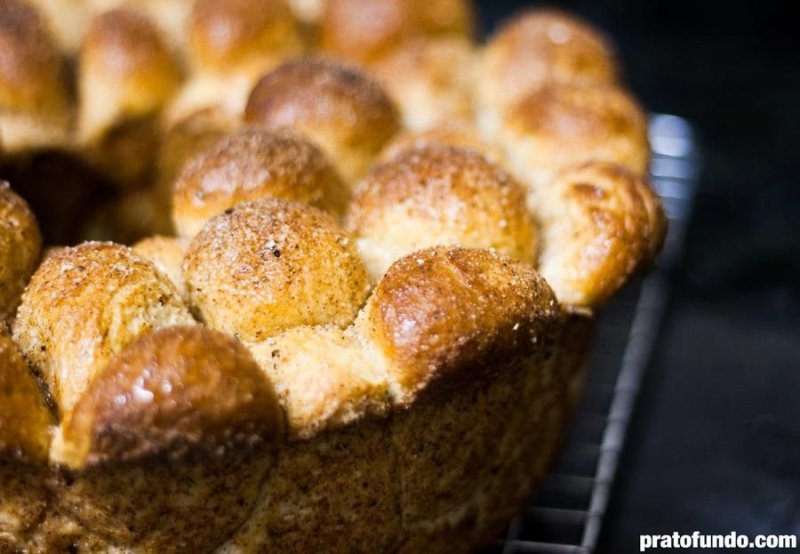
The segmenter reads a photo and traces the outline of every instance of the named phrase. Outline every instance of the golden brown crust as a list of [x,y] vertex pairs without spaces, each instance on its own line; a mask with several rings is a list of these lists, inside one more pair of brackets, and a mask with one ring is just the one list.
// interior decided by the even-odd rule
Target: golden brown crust
[[198,233],[209,219],[240,203],[268,198],[280,198],[299,201],[339,214],[344,210],[350,193],[323,154],[299,134],[286,129],[276,130],[246,128],[224,137],[194,158],[184,169],[175,183],[173,195],[173,217],[178,235],[192,237]]
[[407,131],[399,133],[387,144],[381,153],[379,161],[384,162],[389,161],[397,155],[407,151],[432,146],[448,146],[472,150],[482,155],[492,162],[501,166],[505,164],[503,153],[494,145],[483,139],[472,125],[461,122],[446,122],[422,131]]
[[553,288],[560,302],[575,307],[594,308],[601,304],[622,286],[636,270],[651,262],[661,246],[666,230],[666,219],[657,196],[646,183],[622,167],[603,163],[588,163],[563,172],[540,197],[538,208],[544,235],[539,269]]
[[165,456],[176,459],[198,450],[206,455],[223,457],[237,451],[282,440],[283,432],[283,414],[272,386],[244,346],[227,335],[197,325],[163,329],[142,337],[116,355],[95,378],[63,425],[63,449],[59,457],[63,463],[75,468],[107,463],[123,463],[155,456]]
[[647,121],[645,113],[632,97],[621,89],[608,85],[549,84],[526,97],[506,113],[501,127],[496,130],[496,138],[505,151],[512,170],[535,190],[547,186],[557,173],[571,166],[590,161],[610,162],[624,166],[641,177],[648,169],[650,155],[647,132]]
[[301,44],[299,32],[290,10],[283,0],[229,0],[222,2],[215,0],[197,0],[193,6],[189,23],[189,38],[196,67],[214,71],[229,72],[248,65],[260,58],[272,56],[284,58],[300,52]]
[[188,295],[182,274],[182,264],[188,245],[188,240],[160,235],[156,235],[141,240],[132,246],[134,252],[153,263],[157,268],[170,278],[178,291],[184,296]]
[[373,65],[371,69],[401,110],[406,128],[413,130],[422,130],[443,122],[471,121],[473,117],[473,85],[476,79],[474,47],[463,37],[417,38],[400,45]]
[[42,237],[36,220],[27,203],[11,190],[8,182],[0,181],[0,322],[4,322],[12,318],[19,302],[25,286],[33,272],[39,259],[42,243]]
[[11,337],[0,328],[0,458],[10,458],[37,464],[44,464],[47,460],[50,441],[50,428],[52,418],[40,390]]
[[69,124],[69,96],[62,69],[61,60],[43,21],[35,9],[22,0],[4,0],[0,6],[0,134],[5,152],[13,152],[42,147],[66,144]]
[[618,73],[613,46],[608,38],[588,22],[567,13],[551,9],[532,9],[509,20],[488,40],[481,63],[480,98],[485,108],[502,109],[513,104],[531,92],[550,82],[610,83],[615,81]]
[[128,248],[110,243],[85,243],[75,247],[59,249],[52,252],[37,270],[24,293],[14,328],[14,337],[27,361],[47,386],[55,404],[66,415],[98,372],[102,370],[110,358],[139,336],[161,327],[194,322],[173,284],[148,261],[136,255]]
[[274,127],[294,127],[316,143],[334,164],[346,182],[351,183],[362,175],[382,147],[400,128],[398,112],[385,92],[374,80],[353,67],[322,58],[305,58],[284,64],[262,78],[252,91],[245,112],[245,120],[249,123]]
[[474,25],[474,16],[471,2],[464,0],[328,0],[321,21],[321,47],[337,56],[361,62],[372,62],[409,38],[424,36],[458,35],[466,37],[471,35]]
[[204,321],[212,327],[231,333],[246,341],[261,341],[287,328],[300,325],[333,324],[344,327],[350,323],[368,293],[368,280],[363,265],[348,234],[343,231],[331,216],[315,208],[299,203],[276,199],[266,199],[261,201],[241,204],[213,218],[193,240],[185,258],[183,272],[193,304]]
[[397,258],[417,250],[438,245],[454,245],[494,249],[531,265],[536,257],[536,233],[532,219],[526,207],[525,189],[507,173],[474,151],[448,146],[429,146],[408,151],[373,169],[357,188],[347,218],[347,226],[356,238],[359,249],[373,277],[379,278]]
[[509,364],[525,359],[537,350],[537,344],[545,331],[554,327],[559,319],[559,307],[549,286],[532,268],[486,250],[455,247],[439,247],[416,252],[395,262],[377,285],[357,323],[361,333],[373,344],[382,358],[387,360],[388,373],[400,389],[395,391],[398,403],[406,403],[432,382],[450,375],[456,380],[475,378],[475,374],[487,370],[498,369],[496,361],[503,360]]

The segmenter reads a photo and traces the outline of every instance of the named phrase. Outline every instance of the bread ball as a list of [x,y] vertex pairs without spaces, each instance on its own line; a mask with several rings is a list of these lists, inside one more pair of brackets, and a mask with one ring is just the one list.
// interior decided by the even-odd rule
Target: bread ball
[[188,240],[160,235],[156,235],[141,240],[132,246],[133,251],[140,256],[152,262],[156,268],[169,277],[181,295],[186,295],[186,288],[182,273],[182,264],[188,244]]
[[436,37],[415,39],[398,46],[372,66],[373,72],[399,107],[402,114],[405,127],[411,130],[425,130],[441,122],[471,121],[473,116],[473,85],[477,77],[474,66],[475,56],[474,48],[465,37]]
[[611,164],[592,162],[564,171],[541,195],[538,210],[543,235],[540,270],[563,304],[591,309],[600,305],[621,287],[637,269],[650,262],[661,247],[666,231],[666,219],[657,196],[645,182],[625,168]]
[[63,415],[69,413],[81,394],[110,358],[138,337],[160,327],[195,323],[172,282],[151,263],[133,253],[129,248],[114,243],[84,243],[74,247],[57,249],[51,252],[33,276],[23,296],[14,327],[14,337],[27,361],[48,387],[55,403]]
[[34,149],[67,144],[70,124],[69,94],[60,56],[45,23],[37,11],[23,0],[4,0],[0,5],[0,132],[4,152],[8,154]]
[[536,345],[559,321],[559,307],[549,286],[531,266],[522,264],[500,254],[486,250],[457,247],[435,247],[406,256],[395,262],[378,283],[356,325],[358,329],[383,360],[389,376],[394,385],[394,400],[399,404],[409,403],[425,388],[441,378],[457,384],[459,377],[474,379],[486,362],[490,351],[494,360],[523,361],[540,347]]
[[61,451],[57,453],[60,460],[76,468],[108,462],[128,462],[157,454],[181,455],[189,449],[200,449],[217,457],[234,449],[252,447],[262,441],[282,441],[283,416],[273,387],[245,347],[229,336],[200,325],[161,329],[141,337],[117,354],[96,377],[63,426]]
[[175,182],[172,201],[174,222],[178,234],[185,237],[194,237],[208,220],[227,209],[244,202],[268,198],[279,198],[301,201],[340,215],[343,211],[350,193],[321,151],[299,134],[286,129],[245,128],[222,138],[212,146],[198,155],[188,164]]
[[535,9],[524,12],[505,23],[488,40],[482,56],[479,85],[481,103],[484,108],[502,109],[515,103],[528,94],[550,82],[560,82],[589,84],[598,83],[612,83],[617,79],[618,71],[615,52],[610,40],[590,23],[572,15],[554,9]]
[[217,0],[197,0],[192,8],[188,31],[190,48],[191,76],[172,103],[167,114],[167,121],[174,123],[197,111],[216,107],[233,120],[240,119],[250,91],[258,78],[284,61],[301,53],[303,48],[300,30],[284,0],[235,0],[222,2]]
[[[185,0],[60,0],[60,3],[85,4],[95,13],[99,13],[121,7],[132,8],[140,11],[156,24],[170,47],[182,59],[186,56],[188,39],[186,31],[193,2]],[[43,0],[52,2],[54,0]]]
[[39,260],[42,244],[42,239],[37,221],[26,202],[11,190],[8,182],[0,181],[0,323],[13,317],[23,291]]
[[504,165],[505,161],[502,151],[495,145],[485,140],[471,124],[460,122],[445,122],[421,131],[404,131],[395,136],[385,147],[380,155],[379,162],[385,162],[409,150],[424,148],[430,146],[449,146],[472,150],[482,155],[495,164]]
[[624,166],[637,175],[644,176],[648,168],[650,153],[648,139],[646,114],[631,96],[619,88],[609,85],[550,84],[527,96],[506,113],[501,125],[493,135],[506,153],[510,169],[535,191],[547,186],[559,172],[571,166],[590,161],[609,162]]
[[431,146],[405,151],[389,161],[374,168],[357,187],[347,218],[347,228],[355,236],[358,247],[373,278],[379,278],[397,258],[418,250],[435,245],[457,245],[494,249],[530,265],[534,263],[537,251],[535,226],[526,206],[525,188],[506,172],[476,152],[456,147]]
[[474,16],[471,2],[467,0],[328,0],[321,21],[321,47],[336,56],[363,63],[372,62],[406,40],[417,37],[450,35],[466,37],[471,36],[474,25]]
[[155,118],[162,107],[178,88],[180,77],[178,65],[155,25],[147,17],[135,10],[119,8],[99,15],[91,23],[80,50],[78,86],[80,102],[78,128],[79,140],[86,149],[90,161],[119,184],[135,182],[151,167],[155,150]]
[[301,42],[297,24],[284,0],[227,0],[223,3],[216,0],[196,0],[191,11],[188,33],[190,38],[192,60],[196,68],[225,72],[252,64],[262,65],[264,57],[293,55],[300,51]]
[[367,295],[368,283],[366,272],[349,235],[340,228],[332,216],[302,203],[276,199],[240,204],[211,219],[190,244],[183,266],[183,272],[193,305],[203,320],[210,326],[233,334],[245,341],[260,341],[290,327],[302,325],[329,324],[344,326],[350,323]]
[[293,127],[304,134],[322,149],[347,183],[352,183],[364,174],[382,147],[400,129],[400,117],[393,103],[378,83],[354,67],[321,58],[306,58],[284,64],[262,78],[252,91],[245,112],[245,122],[270,127]]

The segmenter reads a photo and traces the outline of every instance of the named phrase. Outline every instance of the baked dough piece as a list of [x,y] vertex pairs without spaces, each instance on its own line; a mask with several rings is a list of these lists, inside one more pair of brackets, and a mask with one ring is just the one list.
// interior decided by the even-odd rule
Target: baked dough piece
[[666,218],[656,195],[645,182],[624,168],[616,165],[595,162],[581,165],[565,171],[548,187],[542,191],[537,207],[543,230],[543,248],[540,260],[540,270],[562,303],[576,307],[591,308],[600,305],[622,286],[636,270],[650,263],[660,248],[666,232]]
[[301,325],[332,324],[344,327],[352,321],[368,292],[368,278],[351,239],[330,215],[304,204],[276,199],[241,204],[213,218],[191,242],[183,266],[183,273],[193,305],[204,322],[213,327],[233,334],[245,341],[260,341],[286,328]]
[[173,196],[173,217],[178,235],[193,238],[210,218],[240,203],[268,198],[280,198],[304,202],[336,214],[342,214],[349,199],[349,192],[323,154],[300,134],[287,129],[275,130],[246,128],[226,136],[198,155],[188,164],[175,182]]
[[240,526],[251,510],[261,484],[275,460],[275,450],[282,440],[283,416],[272,387],[244,346],[228,336],[198,326],[163,329],[142,337],[116,355],[96,377],[62,423],[60,436],[54,445],[53,457],[66,466],[49,514],[51,519],[37,540],[52,551],[74,543],[79,551],[182,552],[208,551]]
[[318,145],[336,167],[346,183],[352,184],[364,174],[383,146],[400,129],[400,116],[386,93],[373,79],[354,67],[322,58],[306,58],[284,64],[262,78],[252,91],[245,112],[245,121],[250,124],[278,127],[289,126],[297,129]]
[[526,206],[525,188],[510,175],[474,151],[450,146],[428,146],[407,150],[373,169],[356,189],[347,218],[347,226],[356,238],[358,247],[373,278],[379,278],[397,258],[416,250],[437,245],[459,245],[494,249],[532,265],[536,257],[536,229]]
[[381,162],[389,161],[397,155],[407,151],[432,146],[448,146],[469,149],[481,154],[490,161],[501,166],[505,165],[504,156],[501,150],[495,145],[485,140],[471,124],[460,122],[446,122],[421,131],[407,131],[399,133],[387,144],[381,153],[379,160]]
[[528,95],[504,114],[502,124],[496,129],[482,129],[493,136],[504,150],[511,170],[532,188],[534,195],[553,181],[556,175],[568,167],[591,161],[608,162],[624,166],[638,176],[644,176],[648,168],[650,155],[646,114],[630,95],[615,86],[607,85],[550,84]]
[[0,327],[6,321],[12,318],[19,302],[24,288],[34,270],[39,259],[42,243],[42,239],[37,222],[27,203],[14,193],[6,182],[0,181]]
[[473,119],[473,85],[477,78],[475,70],[475,53],[473,45],[464,37],[441,37],[437,38],[420,38],[403,43],[371,66],[373,72],[399,107],[402,114],[405,127],[411,130],[422,130],[444,122],[451,123],[459,121],[468,122]]
[[488,40],[482,55],[478,88],[482,109],[501,110],[512,105],[537,89],[551,82],[594,84],[615,83],[619,72],[616,62],[616,54],[610,41],[603,33],[588,22],[567,13],[551,9],[534,9],[522,13],[504,23]]
[[151,168],[156,146],[156,122],[161,108],[174,93],[179,85],[180,75],[177,63],[155,26],[147,17],[135,10],[120,8],[98,15],[91,23],[80,49],[78,82],[79,100],[78,140],[92,164],[118,184],[134,184],[139,182]]
[[473,33],[474,17],[471,3],[465,0],[327,0],[321,22],[321,48],[336,56],[363,63],[375,61],[406,40],[417,37],[450,35],[468,37]]
[[168,121],[173,124],[196,111],[214,107],[219,109],[233,121],[240,118],[252,86],[263,74],[287,59],[299,55],[303,48],[299,28],[284,0],[197,0],[192,6],[188,30],[191,76],[168,110]]
[[38,0],[43,1],[66,3],[85,3],[92,12],[99,13],[122,7],[137,10],[144,14],[157,25],[161,33],[167,41],[171,49],[182,59],[186,56],[187,44],[186,29],[193,1],[189,0],[77,0]]
[[64,146],[68,141],[71,115],[69,104],[70,100],[60,56],[45,24],[38,12],[23,0],[4,0],[0,5],[0,132],[4,153],[11,154],[42,148]]
[[14,327],[14,337],[27,360],[49,389],[55,404],[63,414],[68,413],[110,358],[139,336],[161,327],[195,323],[171,281],[149,262],[133,253],[129,248],[110,243],[85,243],[74,247],[55,250],[44,261],[32,278],[23,296]]

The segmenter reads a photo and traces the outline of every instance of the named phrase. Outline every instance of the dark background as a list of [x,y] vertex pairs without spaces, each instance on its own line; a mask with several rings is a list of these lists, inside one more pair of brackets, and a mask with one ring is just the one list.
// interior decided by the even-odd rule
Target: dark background
[[[627,84],[649,110],[686,116],[696,128],[704,156],[701,183],[689,229],[684,262],[673,274],[673,292],[667,318],[640,396],[599,547],[600,552],[637,552],[639,534],[679,531],[800,534],[800,151],[800,20],[789,12],[792,2],[714,2],[613,0],[598,2],[561,1],[544,4],[571,10],[597,23],[615,38],[626,72]],[[479,3],[484,31],[491,29],[500,19],[537,2],[488,0]]]

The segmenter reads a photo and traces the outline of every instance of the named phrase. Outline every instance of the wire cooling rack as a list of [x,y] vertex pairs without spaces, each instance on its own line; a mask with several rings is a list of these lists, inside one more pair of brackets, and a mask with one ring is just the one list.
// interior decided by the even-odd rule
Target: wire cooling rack
[[644,278],[625,288],[603,311],[596,330],[587,381],[580,406],[560,457],[528,507],[509,526],[505,534],[486,554],[536,553],[541,554],[590,554],[596,545],[638,389],[656,340],[669,291],[667,271],[681,259],[685,232],[695,194],[699,163],[696,144],[692,128],[686,120],[673,115],[658,114],[651,116],[650,139],[653,152],[651,182],[663,201],[670,223],[665,245],[654,269]]

